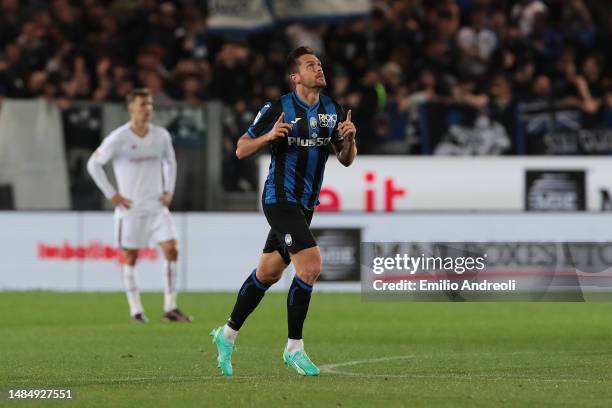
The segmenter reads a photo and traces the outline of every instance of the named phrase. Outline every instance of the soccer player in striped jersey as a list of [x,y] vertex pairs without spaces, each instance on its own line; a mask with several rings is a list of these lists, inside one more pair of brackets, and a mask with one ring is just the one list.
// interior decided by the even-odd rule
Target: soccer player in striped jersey
[[257,306],[270,286],[277,282],[288,265],[293,262],[296,272],[287,295],[288,341],[282,357],[285,363],[303,375],[317,375],[321,372],[305,353],[302,333],[314,283],[321,272],[321,253],[309,228],[321,187],[325,166],[331,146],[342,165],[349,166],[358,154],[355,142],[356,129],[351,120],[351,110],[345,116],[341,107],[329,97],[320,93],[326,84],[321,62],[309,47],[299,47],[288,55],[286,66],[294,91],[264,105],[245,134],[239,139],[236,153],[239,159],[249,157],[267,146],[271,153],[271,162],[262,197],[263,211],[271,228],[258,265],[247,278],[239,291],[235,305],[227,323],[211,332],[218,354],[218,364],[224,375],[233,375],[231,359],[237,334],[247,317]]
[[[177,307],[177,260],[178,254],[176,242],[177,236],[175,225],[168,208],[171,202],[176,178],[176,164],[175,155],[170,135],[167,130],[149,122],[153,107],[151,91],[145,88],[133,90],[127,97],[128,110],[131,118],[129,122],[119,127],[109,134],[88,161],[87,168],[94,181],[107,198],[115,205],[116,235],[117,245],[123,249],[124,264],[122,266],[122,274],[132,319],[143,324],[147,322],[136,281],[136,265],[139,249],[148,246],[152,243],[159,244],[164,254],[163,280],[165,288],[164,295],[164,320],[179,322],[191,322],[191,317],[184,314]],[[112,160],[118,190],[111,184],[103,168],[104,164]]]

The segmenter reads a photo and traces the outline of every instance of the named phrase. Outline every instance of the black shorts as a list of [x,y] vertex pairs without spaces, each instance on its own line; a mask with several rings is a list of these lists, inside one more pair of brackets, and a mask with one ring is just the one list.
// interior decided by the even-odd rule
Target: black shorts
[[265,253],[279,252],[288,266],[291,262],[289,253],[296,253],[304,249],[315,247],[317,244],[309,228],[313,215],[313,210],[306,209],[298,204],[290,203],[278,203],[274,204],[263,204],[263,210],[271,229],[268,235],[263,251]]

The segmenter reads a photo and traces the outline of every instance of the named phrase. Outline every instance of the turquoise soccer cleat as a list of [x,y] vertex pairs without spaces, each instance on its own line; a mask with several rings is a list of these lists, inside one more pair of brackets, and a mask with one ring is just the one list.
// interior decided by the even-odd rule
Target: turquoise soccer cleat
[[303,349],[299,349],[291,353],[289,353],[286,348],[283,354],[283,359],[286,365],[295,369],[299,374],[307,376],[317,376],[320,374],[320,370],[310,359]]
[[234,351],[236,350],[234,344],[225,339],[223,333],[223,326],[218,327],[220,328],[214,329],[209,333],[212,338],[212,343],[216,345],[218,353],[217,362],[218,360],[218,366],[221,370],[223,375],[228,376],[233,376],[233,368],[231,362],[231,357]]

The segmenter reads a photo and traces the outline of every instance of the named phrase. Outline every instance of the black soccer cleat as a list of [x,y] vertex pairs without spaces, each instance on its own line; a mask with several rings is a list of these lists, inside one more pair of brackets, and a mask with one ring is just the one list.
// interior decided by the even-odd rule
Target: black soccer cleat
[[142,313],[138,313],[132,316],[131,315],[131,320],[136,323],[140,323],[144,324],[148,323],[148,318]]
[[176,322],[192,322],[193,320],[192,316],[190,316],[186,315],[177,308],[167,312],[164,314],[163,318],[165,321]]

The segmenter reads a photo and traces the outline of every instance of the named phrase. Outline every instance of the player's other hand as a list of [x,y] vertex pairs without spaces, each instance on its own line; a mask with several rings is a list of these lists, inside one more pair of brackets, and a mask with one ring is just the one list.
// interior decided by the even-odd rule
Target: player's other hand
[[282,112],[271,130],[267,134],[269,141],[273,141],[279,138],[287,136],[293,124],[285,123],[283,122],[285,114],[286,113]]
[[116,206],[120,206],[125,208],[128,209],[132,206],[132,202],[118,193],[117,193],[111,198],[111,202]]
[[165,207],[169,207],[172,201],[173,196],[172,194],[168,192],[164,192],[160,198],[160,200]]
[[356,133],[356,128],[351,120],[351,111],[349,108],[345,121],[338,124],[338,129],[340,136],[349,141],[354,141]]

